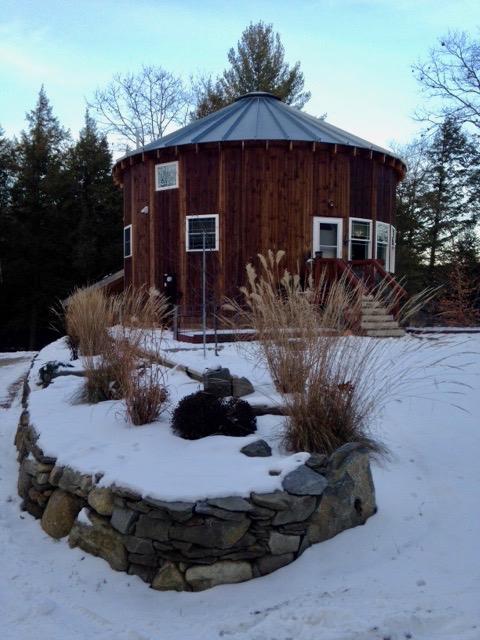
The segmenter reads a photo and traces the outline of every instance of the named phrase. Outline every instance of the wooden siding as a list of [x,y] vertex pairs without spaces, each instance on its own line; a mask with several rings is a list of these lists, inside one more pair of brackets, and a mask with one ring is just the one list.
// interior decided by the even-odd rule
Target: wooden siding
[[[297,264],[304,265],[312,250],[313,216],[344,218],[344,257],[347,258],[348,217],[358,217],[394,223],[395,190],[399,177],[394,167],[364,150],[354,154],[351,148],[337,148],[332,145],[303,143],[235,144],[230,143],[182,147],[157,152],[124,169],[125,224],[132,223],[133,258],[126,261],[125,281],[137,285],[146,283],[162,290],[164,274],[176,276],[180,305],[191,312],[201,303],[201,252],[185,252],[185,224],[187,215],[219,214],[219,251],[207,252],[207,296],[212,301],[220,302],[225,295],[236,296],[245,276],[245,264],[270,249],[287,251],[289,269],[295,269]],[[156,163],[179,161],[179,188],[155,192],[154,171]],[[149,205],[149,215],[141,214],[140,209]],[[132,261],[131,275],[128,265]]]

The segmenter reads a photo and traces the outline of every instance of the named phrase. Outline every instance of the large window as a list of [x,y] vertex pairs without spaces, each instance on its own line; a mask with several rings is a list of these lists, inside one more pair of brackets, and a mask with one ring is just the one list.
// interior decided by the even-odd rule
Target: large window
[[376,222],[376,258],[382,261],[385,269],[388,271],[390,266],[389,262],[390,252],[390,225],[386,223],[380,222]]
[[131,257],[132,253],[132,240],[131,235],[132,225],[129,225],[124,228],[124,258],[126,258]]
[[372,254],[371,235],[371,221],[362,219],[350,218],[350,235],[349,258],[351,260],[361,260],[370,259]]
[[178,188],[178,161],[155,165],[155,176],[156,190],[162,190]]
[[322,258],[342,258],[342,218],[334,218],[314,217],[313,240],[313,255]]
[[217,213],[212,215],[207,215],[187,216],[186,221],[186,250],[190,252],[197,251],[203,251],[204,247],[206,251],[216,251],[219,247],[219,218]]

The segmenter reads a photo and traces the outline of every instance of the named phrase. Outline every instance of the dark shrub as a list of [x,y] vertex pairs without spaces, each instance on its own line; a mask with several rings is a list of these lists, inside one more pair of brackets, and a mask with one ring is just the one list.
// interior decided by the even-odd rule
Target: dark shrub
[[183,438],[193,440],[212,435],[223,435],[239,437],[248,435],[256,431],[256,418],[250,405],[243,400],[232,398],[226,400],[200,390],[182,399],[177,406],[172,416],[172,427],[175,434]]

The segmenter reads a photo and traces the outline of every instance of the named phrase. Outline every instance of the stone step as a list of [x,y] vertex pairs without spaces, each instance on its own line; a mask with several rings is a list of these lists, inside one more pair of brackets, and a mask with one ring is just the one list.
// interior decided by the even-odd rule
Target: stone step
[[361,328],[365,330],[370,330],[370,329],[374,330],[379,329],[379,330],[388,329],[396,329],[400,327],[396,321],[380,322],[365,322],[361,321]]
[[368,306],[364,307],[362,304],[362,313],[369,315],[378,315],[387,314],[388,312],[386,308],[382,306]]
[[380,321],[380,322],[393,320],[394,318],[392,314],[388,314],[384,309],[382,313],[372,313],[369,311],[362,313],[362,321],[367,321],[371,322]]
[[365,332],[368,337],[402,337],[405,335],[405,331],[400,328],[395,329],[370,329]]

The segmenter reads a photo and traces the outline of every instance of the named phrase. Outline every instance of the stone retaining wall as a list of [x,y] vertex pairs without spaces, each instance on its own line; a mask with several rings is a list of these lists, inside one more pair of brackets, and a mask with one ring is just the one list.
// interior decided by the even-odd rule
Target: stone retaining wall
[[56,464],[56,460],[46,456],[37,444],[38,438],[26,408],[21,416],[15,440],[20,464],[18,486],[23,508],[41,521],[42,528],[53,538],[68,537],[69,545],[105,559],[113,569],[138,576],[157,590],[198,591],[220,584],[240,582],[269,573],[293,561],[311,545],[330,538],[343,530],[363,523],[376,511],[374,490],[367,452],[357,443],[346,444],[330,456],[312,455],[307,462],[285,477],[282,491],[265,494],[252,493],[249,498],[227,497],[191,502],[169,502],[141,496],[123,487],[100,487],[101,474],[91,476]]

